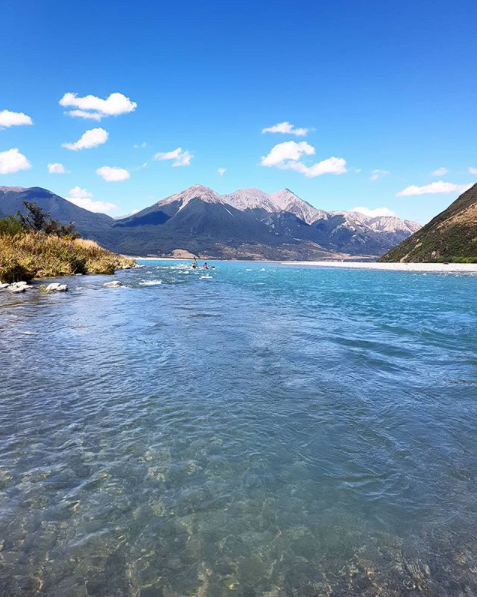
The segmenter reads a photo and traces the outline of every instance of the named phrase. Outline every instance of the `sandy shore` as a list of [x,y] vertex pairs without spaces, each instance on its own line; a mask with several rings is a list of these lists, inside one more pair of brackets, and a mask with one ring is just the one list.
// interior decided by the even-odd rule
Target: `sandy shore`
[[315,262],[289,261],[291,262],[280,262],[284,265],[311,266],[353,269],[384,270],[395,271],[422,272],[444,272],[449,273],[454,272],[473,273],[477,273],[477,264],[449,263],[450,264],[436,263],[392,263],[358,262],[319,261]]

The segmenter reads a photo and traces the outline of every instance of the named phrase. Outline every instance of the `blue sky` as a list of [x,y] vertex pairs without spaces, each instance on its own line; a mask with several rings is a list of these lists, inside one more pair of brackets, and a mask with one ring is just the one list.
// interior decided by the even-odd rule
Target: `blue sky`
[[[424,223],[454,200],[465,186],[477,180],[477,35],[477,2],[473,1],[373,1],[223,2],[84,1],[78,4],[54,0],[6,0],[2,5],[0,111],[0,185],[41,186],[89,205],[94,201],[116,205],[108,213],[118,216],[140,208],[198,182],[222,193],[253,186],[271,192],[287,187],[314,205],[324,209],[387,208],[398,215]],[[87,130],[100,128],[108,134],[106,141],[94,147],[73,150],[62,146],[77,142]],[[261,131],[283,122],[308,131],[300,134]],[[80,99],[89,96],[105,100],[113,93],[122,94],[123,114],[106,115],[122,109],[118,102]],[[12,125],[19,117],[10,112],[29,116],[34,125]],[[86,112],[100,120],[67,114],[88,105]],[[48,164],[63,164],[66,173],[48,173]],[[58,103],[68,93],[76,94],[70,106]],[[90,135],[95,143],[107,135],[97,132]],[[107,182],[107,176],[129,179]]]

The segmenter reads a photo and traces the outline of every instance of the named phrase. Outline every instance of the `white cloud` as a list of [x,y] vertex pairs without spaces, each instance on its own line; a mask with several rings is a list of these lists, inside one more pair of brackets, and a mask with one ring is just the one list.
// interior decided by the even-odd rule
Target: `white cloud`
[[31,164],[25,156],[19,152],[18,148],[14,148],[0,153],[0,174],[8,174],[17,172],[22,170],[26,170],[31,168]]
[[97,169],[96,174],[102,177],[105,181],[110,182],[124,181],[130,178],[130,174],[128,170],[122,168],[114,167],[104,166]]
[[267,156],[262,156],[261,160],[262,166],[275,166],[280,167],[289,160],[296,161],[300,159],[304,155],[314,155],[316,149],[306,142],[302,142],[288,141],[275,145],[271,150]]
[[468,171],[470,174],[477,175],[477,168],[473,167],[469,167]]
[[95,147],[105,143],[108,139],[109,135],[108,132],[101,128],[94,128],[86,131],[78,141],[74,143],[66,143],[62,144],[62,147],[73,151]]
[[449,173],[448,172],[447,168],[444,167],[440,167],[432,172],[432,175],[439,177],[442,176],[444,176]]
[[66,93],[59,102],[61,106],[77,108],[66,113],[71,116],[100,121],[103,117],[116,116],[134,111],[138,105],[124,95],[117,92],[111,94],[105,99],[90,95],[80,97],[75,93]]
[[226,172],[226,168],[220,168],[216,171],[218,172],[220,176],[224,176],[222,175]]
[[133,147],[135,149],[146,148],[148,143],[144,142],[140,144],[134,144]]
[[94,120],[99,122],[102,118],[104,116],[97,112],[89,112],[81,110],[74,110],[67,112],[67,114],[72,117]]
[[49,164],[48,165],[48,172],[51,174],[62,174],[67,172],[65,169],[64,165],[60,163],[51,163]]
[[66,199],[78,206],[93,212],[99,213],[103,213],[116,210],[119,208],[115,204],[99,201],[93,201],[93,194],[85,189],[80,188],[79,186],[74,186],[68,193]]
[[178,148],[172,151],[168,152],[159,152],[155,154],[153,159],[157,161],[174,160],[172,167],[185,166],[189,166],[190,162],[193,157],[187,150],[182,151],[182,147],[178,147]]
[[394,212],[388,208],[384,207],[378,208],[374,208],[374,209],[362,206],[360,206],[352,209],[351,211],[360,213],[370,217],[379,217],[386,216],[384,217],[392,216],[396,216],[395,212]]
[[376,170],[373,170],[371,175],[370,180],[376,180],[385,176],[389,174],[389,171],[382,170],[378,169],[374,169]]
[[297,163],[296,167],[291,164],[292,168],[302,173],[311,178],[327,174],[342,174],[347,172],[346,166],[346,162],[343,158],[331,157],[316,163],[310,167],[307,167],[299,162]]
[[421,186],[413,185],[407,187],[395,195],[398,196],[412,196],[428,194],[439,194],[462,193],[469,189],[472,185],[461,185],[453,183],[441,181],[437,181],[429,184]]
[[4,110],[0,112],[0,127],[7,127],[25,125],[32,125],[33,123],[31,117],[23,113],[19,112],[13,112],[8,110]]
[[299,160],[304,156],[315,154],[315,148],[306,142],[302,142],[288,141],[274,146],[267,156],[262,156],[261,163],[264,166],[271,167],[273,166],[282,169],[291,169],[301,173],[310,178],[316,177],[327,173],[338,174],[346,173],[346,161],[342,158],[332,157],[308,166]]
[[304,128],[299,128],[293,127],[295,126],[285,120],[284,122],[279,123],[267,128],[262,129],[262,133],[276,133],[291,134],[299,137],[302,136],[306,136],[310,129]]

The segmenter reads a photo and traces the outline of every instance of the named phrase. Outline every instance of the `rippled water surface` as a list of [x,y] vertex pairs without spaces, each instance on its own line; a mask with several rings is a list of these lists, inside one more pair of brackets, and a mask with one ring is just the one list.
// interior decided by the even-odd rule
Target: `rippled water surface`
[[124,288],[103,288],[106,277],[74,277],[67,294],[0,294],[0,596],[276,597],[351,596],[475,596],[477,592],[477,277],[469,276],[284,267],[274,264],[218,263],[208,279],[177,262],[149,262],[144,269],[119,273]]

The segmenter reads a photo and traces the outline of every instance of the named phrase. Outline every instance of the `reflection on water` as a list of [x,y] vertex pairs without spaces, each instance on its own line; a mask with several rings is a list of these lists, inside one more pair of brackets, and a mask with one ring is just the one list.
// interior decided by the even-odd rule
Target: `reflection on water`
[[167,261],[117,275],[126,286],[117,289],[103,288],[104,277],[78,277],[69,281],[70,292],[64,295],[0,295],[0,595],[12,596],[275,597],[378,595],[468,596],[477,594],[476,514],[477,278],[466,276],[288,268],[270,264],[221,263],[207,274]]

